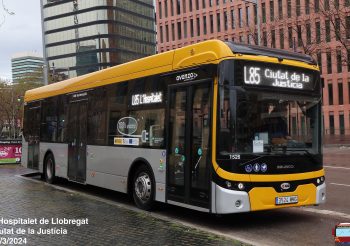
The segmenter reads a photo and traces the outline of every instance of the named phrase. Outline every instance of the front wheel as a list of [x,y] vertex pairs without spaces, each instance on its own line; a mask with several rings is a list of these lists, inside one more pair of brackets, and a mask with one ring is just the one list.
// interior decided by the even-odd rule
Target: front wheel
[[54,183],[55,179],[55,163],[54,158],[52,154],[50,154],[46,157],[45,162],[45,167],[44,171],[45,179],[46,182],[51,184]]
[[154,204],[154,196],[155,184],[154,184],[152,172],[146,166],[142,166],[137,169],[137,170],[134,176],[133,185],[133,197],[134,201],[137,206],[138,207],[144,210],[150,210],[153,208]]

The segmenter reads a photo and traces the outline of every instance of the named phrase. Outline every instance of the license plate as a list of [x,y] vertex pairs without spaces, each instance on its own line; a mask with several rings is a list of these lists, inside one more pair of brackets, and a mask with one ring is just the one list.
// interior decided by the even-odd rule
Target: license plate
[[298,196],[286,196],[282,197],[276,197],[275,199],[275,203],[276,205],[289,204],[298,203]]

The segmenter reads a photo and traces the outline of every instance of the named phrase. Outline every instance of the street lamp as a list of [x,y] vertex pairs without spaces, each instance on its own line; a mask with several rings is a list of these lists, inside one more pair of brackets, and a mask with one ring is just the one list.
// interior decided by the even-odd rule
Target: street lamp
[[257,21],[258,37],[258,44],[260,47],[261,43],[261,35],[260,20],[259,9],[257,0],[241,0],[248,3],[251,3],[256,6],[257,17]]

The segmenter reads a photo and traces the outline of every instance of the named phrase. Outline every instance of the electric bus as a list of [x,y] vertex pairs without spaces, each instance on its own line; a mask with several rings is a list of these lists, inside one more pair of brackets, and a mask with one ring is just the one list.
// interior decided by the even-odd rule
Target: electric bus
[[48,183],[53,183],[57,177],[130,194],[138,207],[149,211],[157,201],[210,213],[225,214],[298,206],[313,205],[324,203],[326,199],[326,192],[321,143],[321,129],[322,83],[318,66],[310,56],[280,50],[216,40],[210,40],[158,54],[81,76],[27,91],[25,95],[22,164],[26,167],[38,170]]

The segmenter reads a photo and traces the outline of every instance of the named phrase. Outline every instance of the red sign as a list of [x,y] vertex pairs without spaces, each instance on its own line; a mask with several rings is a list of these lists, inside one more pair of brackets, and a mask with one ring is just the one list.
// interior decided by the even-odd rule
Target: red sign
[[16,163],[20,163],[21,159],[21,153],[22,151],[21,142],[17,140],[0,140],[0,164],[4,163],[9,164]]

